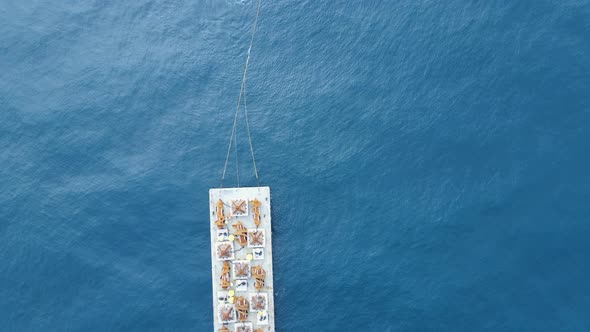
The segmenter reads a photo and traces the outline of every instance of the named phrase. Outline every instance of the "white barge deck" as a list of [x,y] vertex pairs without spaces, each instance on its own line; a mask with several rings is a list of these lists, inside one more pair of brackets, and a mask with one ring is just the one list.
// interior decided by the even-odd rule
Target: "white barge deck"
[[246,187],[244,188],[227,188],[211,189],[209,193],[213,298],[214,332],[275,332],[274,312],[271,221],[270,187]]

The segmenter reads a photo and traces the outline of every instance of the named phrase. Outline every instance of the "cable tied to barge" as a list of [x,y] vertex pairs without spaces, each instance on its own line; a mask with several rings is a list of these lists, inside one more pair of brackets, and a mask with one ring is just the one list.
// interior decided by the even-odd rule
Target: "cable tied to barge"
[[225,178],[229,156],[231,151],[232,143],[234,144],[236,155],[236,175],[238,187],[239,187],[239,171],[237,155],[237,143],[236,126],[241,104],[243,98],[245,124],[247,129],[248,138],[252,161],[253,162],[254,174],[259,187],[259,177],[256,165],[253,146],[251,137],[251,133],[248,120],[246,90],[246,80],[248,67],[250,60],[251,52],[253,45],[254,37],[256,32],[258,19],[260,15],[260,10],[261,0],[257,0],[257,6],[255,20],[252,28],[250,42],[243,72],[239,95],[234,116],[233,124],[225,160],[222,174],[220,187],[223,187],[223,182]]

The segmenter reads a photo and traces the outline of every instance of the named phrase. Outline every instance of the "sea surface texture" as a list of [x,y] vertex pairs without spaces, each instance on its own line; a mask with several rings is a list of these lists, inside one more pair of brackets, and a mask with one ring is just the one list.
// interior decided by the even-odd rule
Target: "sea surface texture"
[[[263,0],[247,81],[248,114],[261,185],[270,185],[272,195],[276,331],[587,332],[590,326],[590,0],[535,1],[441,1]],[[1,0],[0,15],[0,331],[212,331],[212,309],[208,189],[219,186],[256,7],[255,0],[199,0],[72,1]],[[243,116],[239,116],[237,130],[240,186],[255,186]],[[235,152],[231,152],[224,186],[237,186]]]

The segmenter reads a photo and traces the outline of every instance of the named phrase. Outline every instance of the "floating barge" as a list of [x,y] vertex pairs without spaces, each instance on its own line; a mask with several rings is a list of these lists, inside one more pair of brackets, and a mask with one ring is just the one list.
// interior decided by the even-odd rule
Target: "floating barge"
[[213,298],[214,332],[275,332],[274,315],[271,219],[270,187],[246,187],[244,188],[227,188],[211,189],[209,193]]

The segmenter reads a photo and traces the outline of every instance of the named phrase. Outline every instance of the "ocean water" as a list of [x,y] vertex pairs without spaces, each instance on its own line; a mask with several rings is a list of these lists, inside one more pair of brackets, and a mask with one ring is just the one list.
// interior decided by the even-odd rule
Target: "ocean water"
[[[248,112],[262,185],[270,185],[273,202],[274,275],[277,331],[590,331],[590,174],[590,0],[537,1],[350,1],[263,1],[248,77]],[[50,1],[2,0],[0,8],[0,331],[212,331],[212,309],[208,222],[208,189],[219,184],[255,8],[253,0]],[[237,130],[241,186],[255,185],[242,120]],[[233,154],[225,185],[236,185]]]

